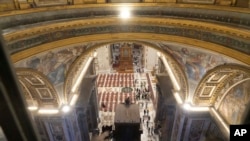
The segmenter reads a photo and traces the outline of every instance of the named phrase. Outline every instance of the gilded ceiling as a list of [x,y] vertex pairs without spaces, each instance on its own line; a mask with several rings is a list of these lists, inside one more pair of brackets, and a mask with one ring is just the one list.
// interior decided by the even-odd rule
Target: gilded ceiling
[[[59,104],[61,100],[68,100],[67,95],[74,79],[74,72],[78,71],[79,65],[83,65],[89,53],[95,49],[104,45],[116,42],[135,42],[152,47],[162,52],[170,62],[178,81],[182,87],[180,94],[183,100],[190,100],[194,105],[203,106],[214,106],[222,115],[228,123],[238,123],[242,122],[243,115],[245,108],[243,104],[247,105],[249,102],[249,88],[245,87],[249,84],[250,46],[250,14],[249,10],[241,9],[231,9],[226,7],[220,8],[203,5],[195,8],[189,5],[182,4],[168,5],[146,4],[137,4],[131,5],[134,17],[125,21],[117,17],[120,5],[116,4],[106,6],[98,5],[86,5],[58,7],[54,9],[46,7],[29,10],[24,10],[0,14],[1,19],[0,25],[3,29],[4,40],[6,41],[6,46],[11,55],[11,58],[16,68],[29,68],[25,69],[17,70],[18,77],[28,99],[34,99],[39,103],[46,102],[55,106]],[[237,97],[241,103],[237,105],[242,110],[232,112],[223,110],[223,107],[228,106],[226,101],[234,102],[233,97]],[[43,91],[49,94],[42,95]],[[240,93],[234,96],[234,92]]]
[[41,72],[31,69],[23,68],[17,68],[16,71],[18,78],[19,81],[21,85],[22,89],[24,93],[24,97],[26,98],[28,106],[38,106],[42,108],[58,108],[58,107],[60,104],[60,99],[57,93],[54,88],[54,87],[42,73],[41,75]]

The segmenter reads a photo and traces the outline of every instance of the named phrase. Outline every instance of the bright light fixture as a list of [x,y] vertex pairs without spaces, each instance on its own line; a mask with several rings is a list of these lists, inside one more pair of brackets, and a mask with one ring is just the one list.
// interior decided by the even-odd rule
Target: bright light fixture
[[38,113],[41,114],[56,114],[60,111],[57,109],[39,109]]
[[191,106],[190,111],[209,111],[209,107],[192,107]]
[[190,104],[186,103],[184,105],[183,103],[183,108],[186,110],[190,110],[191,106]]
[[95,58],[97,56],[97,52],[95,51],[93,55]]
[[125,19],[130,18],[131,14],[130,11],[130,9],[126,7],[122,7],[120,10],[120,14],[119,17]]
[[157,52],[158,57],[161,57],[161,53],[159,52]]
[[62,111],[65,113],[69,112],[70,110],[70,106],[69,105],[65,105],[62,107]]
[[188,103],[184,103],[186,104],[183,104],[183,108],[188,111],[195,111],[199,112],[200,110],[200,112],[205,111],[209,111],[209,107],[204,107],[192,106]]
[[74,94],[70,102],[70,106],[72,106],[76,103],[78,96],[77,94]]
[[87,71],[88,68],[90,64],[93,59],[93,57],[89,57],[86,63],[82,69],[79,76],[78,77],[71,90],[73,93],[74,93],[82,80],[84,76]]
[[27,108],[31,111],[34,111],[38,109],[38,107],[36,106],[30,106]]
[[177,91],[176,93],[175,91],[174,96],[178,104],[182,104],[183,103],[182,99]]

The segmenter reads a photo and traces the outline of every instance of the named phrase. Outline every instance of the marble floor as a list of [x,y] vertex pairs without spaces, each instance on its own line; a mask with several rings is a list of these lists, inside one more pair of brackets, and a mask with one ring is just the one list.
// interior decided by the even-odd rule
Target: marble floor
[[[133,89],[133,93],[131,92],[129,96],[134,97],[136,94],[135,90],[137,89],[137,88],[142,90],[145,88],[150,88],[150,93],[151,95],[149,99],[142,98],[142,96],[138,99],[133,99],[134,104],[135,103],[140,105],[139,106],[141,121],[143,132],[141,135],[141,141],[158,141],[158,135],[153,132],[154,131],[154,127],[155,109],[155,102],[154,104],[155,96],[155,84],[151,81],[153,78],[150,73],[132,73],[133,77],[131,77],[127,78],[128,82],[131,78],[133,78],[133,82],[137,82],[130,85],[128,85],[129,86]],[[115,105],[122,102],[125,98],[120,95],[119,95],[121,91],[124,86],[122,85],[115,85],[115,87],[111,85],[107,85],[110,87],[98,87],[98,93],[102,93],[107,91],[114,96],[99,95],[98,100],[99,105],[104,102],[108,102],[107,107],[111,107],[107,109],[109,110],[103,110],[100,108],[99,114],[100,122],[98,126],[100,132],[99,136],[93,136],[92,141],[104,141],[108,133],[106,132],[102,132],[102,127],[105,126],[114,126],[115,109]],[[104,80],[103,79],[104,83],[105,83],[109,82],[105,79]],[[120,84],[128,84],[126,83],[120,82],[122,83]],[[104,84],[100,86],[108,86]],[[126,76],[130,76],[132,75],[128,75]],[[148,111],[148,113],[146,112],[144,111]]]

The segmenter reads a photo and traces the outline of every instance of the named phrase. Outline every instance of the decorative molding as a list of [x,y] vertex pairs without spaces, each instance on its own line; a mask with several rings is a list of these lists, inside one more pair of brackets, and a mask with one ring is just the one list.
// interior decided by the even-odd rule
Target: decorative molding
[[63,5],[67,5],[67,0],[34,0],[34,4],[35,3],[37,7],[48,6],[54,6]]
[[[43,26],[45,27],[39,27],[34,29],[22,30],[22,32],[15,32],[12,37],[6,34],[7,47],[11,53],[15,53],[20,51],[26,49],[39,45],[64,39],[69,38],[96,34],[115,33],[135,32],[138,33],[151,33],[164,34],[178,36],[195,39],[222,45],[226,47],[240,51],[247,54],[250,54],[250,49],[248,48],[250,45],[249,38],[250,40],[250,33],[246,31],[236,30],[238,29],[229,28],[213,24],[197,22],[185,20],[173,20],[167,19],[163,21],[158,19],[153,20],[149,18],[143,19],[137,18],[129,23],[131,24],[123,24],[115,18],[106,21],[105,19],[95,21],[95,20],[88,22],[90,20],[87,20],[82,23],[75,22],[75,23],[67,25],[63,24],[59,24],[58,28],[55,24],[51,27]],[[142,25],[138,23],[145,23]]]
[[[71,69],[67,72],[66,77],[64,84],[64,101],[67,102],[65,101],[69,102],[72,97],[74,93],[71,92],[71,90],[74,84],[73,84],[79,76],[80,72],[81,74],[82,69],[86,63],[88,59],[91,55],[91,52],[85,51],[87,52],[85,52],[76,59],[73,64],[72,63],[70,67]],[[77,91],[76,93],[78,93]]]
[[181,2],[186,3],[190,3],[203,4],[214,4],[215,0],[180,0]]
[[134,42],[138,42],[155,48],[156,49],[160,49],[158,48],[160,47],[153,42],[158,42],[159,40],[169,42],[179,42],[177,43],[192,45],[196,47],[205,49],[217,52],[224,55],[229,56],[243,62],[247,64],[250,64],[249,59],[250,61],[250,56],[246,54],[230,49],[220,45],[202,41],[200,40],[196,40],[189,38],[180,37],[160,34],[148,33],[111,33],[107,34],[100,34],[84,36],[61,40],[54,42],[46,44],[45,44],[21,51],[12,55],[12,62],[16,62],[36,54],[47,51],[53,49],[69,45],[77,44],[79,43],[94,42],[98,41],[98,42],[102,41],[103,42],[96,45],[94,46],[99,46],[111,43],[125,41]]
[[[208,72],[203,78],[197,88],[193,99],[193,103],[197,105],[210,106],[214,105],[212,106],[218,107],[218,102],[223,100],[222,99],[224,98],[223,94],[233,85],[239,81],[240,81],[246,78],[250,78],[250,68],[248,67],[243,66],[234,64],[227,64],[216,67]],[[238,80],[237,77],[241,77]],[[230,84],[230,85],[227,84],[231,83]]]
[[31,69],[23,68],[17,68],[16,71],[18,78],[19,81],[23,89],[26,99],[27,100],[35,101],[37,102],[39,107],[48,107],[46,106],[52,107],[56,107],[56,108],[60,105],[60,101],[59,97],[51,83],[47,80],[46,76],[45,76],[41,73]]
[[199,97],[204,98],[210,98],[212,95],[216,87],[214,86],[207,86],[203,87],[203,88]]
[[[189,96],[189,89],[187,77],[184,71],[177,61],[168,54],[165,55],[165,56],[167,59],[169,63],[170,67],[171,69],[172,67],[172,70],[178,83],[179,84],[181,89],[180,92],[178,92],[183,101],[187,100]],[[167,53],[168,52],[162,51],[163,52]]]
[[[171,3],[166,4],[162,3],[159,6],[159,3],[136,3],[132,4],[128,4],[126,5],[133,8],[133,15],[137,15],[154,16],[152,17],[159,16],[164,16],[183,17],[199,19],[217,21],[229,23],[235,23],[243,25],[249,25],[250,23],[247,23],[244,14],[248,14],[250,13],[248,9],[233,7],[226,7],[206,5],[195,5],[194,9],[194,5],[186,4],[169,4]],[[3,29],[11,27],[16,26],[25,21],[30,24],[40,22],[49,18],[45,16],[38,16],[41,14],[54,14],[56,15],[54,20],[64,19],[68,17],[71,18],[80,18],[94,16],[101,16],[105,15],[108,16],[112,15],[117,12],[121,4],[90,4],[86,5],[73,5],[57,7],[50,7],[36,8],[24,10],[16,11],[12,11],[0,14],[1,19],[10,16],[19,16],[24,14],[27,16],[23,19],[16,19],[17,21],[8,25],[8,21],[3,21]],[[108,7],[112,9],[103,10],[99,10]],[[31,15],[36,14],[37,16]],[[140,8],[143,7],[143,10]]]

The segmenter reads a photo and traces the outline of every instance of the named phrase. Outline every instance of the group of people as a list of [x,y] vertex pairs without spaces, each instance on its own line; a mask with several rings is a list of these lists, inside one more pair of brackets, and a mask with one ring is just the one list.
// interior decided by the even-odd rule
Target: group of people
[[133,49],[133,64],[136,72],[139,73],[143,73],[144,71],[144,69],[141,63],[142,59],[142,55],[141,51],[142,53],[141,49]]
[[141,116],[140,120],[143,127],[143,131],[146,135],[148,137],[146,137],[147,139],[152,141],[156,140],[155,131],[155,125],[153,120],[154,116],[150,111],[151,107],[151,100],[150,102],[151,95],[151,91],[148,84],[147,85],[146,81],[138,81],[136,78],[135,80],[135,84],[139,87],[135,88],[135,94],[136,100],[140,100],[139,104],[140,104],[141,109],[143,113]]
[[149,114],[149,110],[147,106],[147,102],[146,101],[144,112],[144,114],[141,121],[142,121],[142,125],[147,127],[145,127],[147,132],[147,133],[149,136],[153,136],[154,134],[154,125],[152,121],[151,123],[151,115]]
[[149,86],[146,87],[146,82],[140,82],[141,84],[140,88],[137,88],[135,89],[136,93],[135,98],[136,96],[136,100],[142,100],[140,99],[146,100],[150,100],[150,93]]

